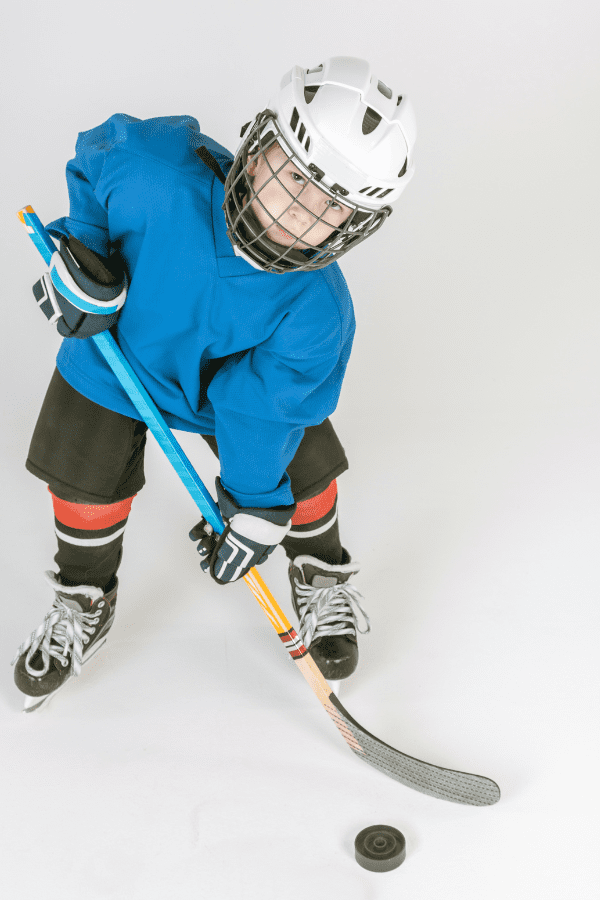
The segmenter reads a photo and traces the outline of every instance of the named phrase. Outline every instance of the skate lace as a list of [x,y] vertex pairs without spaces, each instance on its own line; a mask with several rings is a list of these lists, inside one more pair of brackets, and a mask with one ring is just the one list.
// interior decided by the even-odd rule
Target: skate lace
[[[358,590],[351,585],[344,583],[325,588],[320,588],[304,584],[295,579],[299,617],[299,630],[304,644],[308,649],[314,638],[325,636],[360,633],[365,634],[370,631],[370,620],[361,603],[365,599]],[[364,630],[358,627],[357,611],[361,614],[365,624]]]
[[[19,647],[11,663],[12,666],[21,655],[27,651],[25,662],[26,672],[35,677],[41,677],[49,671],[51,658],[57,659],[65,668],[69,663],[69,654],[71,658],[71,674],[75,676],[79,675],[82,664],[83,645],[89,643],[100,617],[98,609],[92,613],[80,612],[66,605],[57,594],[54,599],[52,608],[46,615],[42,623]],[[57,585],[52,573],[46,573],[47,579],[55,590],[86,596],[93,602],[103,595],[102,590],[91,586],[80,586],[74,589]],[[42,654],[42,669],[34,668],[31,664],[33,658],[38,651]]]

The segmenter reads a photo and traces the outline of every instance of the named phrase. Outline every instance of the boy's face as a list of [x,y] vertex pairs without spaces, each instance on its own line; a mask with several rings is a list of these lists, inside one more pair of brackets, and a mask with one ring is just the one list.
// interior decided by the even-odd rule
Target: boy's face
[[253,178],[253,190],[258,196],[251,201],[251,208],[262,226],[267,229],[266,236],[280,245],[291,246],[299,237],[304,239],[295,243],[295,248],[301,249],[314,248],[329,237],[351,214],[351,208],[336,201],[326,194],[313,183],[309,183],[307,178],[293,163],[276,142],[263,154],[259,154],[253,158],[247,170]]

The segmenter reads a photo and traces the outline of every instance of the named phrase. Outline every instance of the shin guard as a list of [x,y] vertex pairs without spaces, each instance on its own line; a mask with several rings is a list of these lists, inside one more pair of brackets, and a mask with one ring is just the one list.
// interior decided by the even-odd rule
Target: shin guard
[[58,541],[58,552],[54,559],[59,568],[62,583],[69,586],[75,586],[83,584],[96,586],[104,590],[111,586],[122,558],[123,536],[134,496],[112,504],[96,504],[67,502],[51,493],[55,519],[55,531]]
[[288,558],[292,560],[299,555],[308,555],[331,565],[336,565],[342,562],[343,550],[340,541],[337,511],[337,484],[335,478],[327,488],[316,496],[299,502],[292,520],[292,526],[282,544]]

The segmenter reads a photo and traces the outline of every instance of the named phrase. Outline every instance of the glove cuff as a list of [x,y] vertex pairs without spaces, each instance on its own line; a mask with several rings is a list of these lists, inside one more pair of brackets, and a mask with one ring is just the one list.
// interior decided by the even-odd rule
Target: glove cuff
[[[126,298],[128,283],[124,272],[120,280],[113,277],[110,284],[106,278],[103,282],[98,281],[90,276],[78,262],[66,240],[62,236],[59,249],[53,254],[52,263],[64,284],[69,288],[76,291],[75,295],[83,298],[87,303],[97,301],[99,307],[113,301],[121,308]],[[98,268],[102,264],[98,256]],[[69,284],[69,275],[74,283]],[[87,251],[90,256],[91,251]],[[108,270],[104,270],[109,275]]]
[[259,508],[241,507],[227,491],[223,486],[220,478],[216,477],[216,488],[219,507],[222,514],[225,519],[230,520],[234,515],[242,513],[267,521],[280,526],[288,526],[296,509],[297,503],[287,506],[280,506],[269,508]]
[[277,545],[285,538],[291,527],[291,519],[284,525],[278,525],[272,522],[251,514],[243,513],[236,513],[230,521],[230,530],[235,533],[258,544],[269,546]]

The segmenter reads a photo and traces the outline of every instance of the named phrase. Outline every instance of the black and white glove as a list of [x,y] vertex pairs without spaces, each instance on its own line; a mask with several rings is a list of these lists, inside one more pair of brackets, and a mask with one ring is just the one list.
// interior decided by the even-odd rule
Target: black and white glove
[[50,269],[33,287],[33,293],[41,309],[51,323],[56,323],[58,332],[65,337],[85,338],[108,329],[116,322],[127,295],[127,278],[119,256],[115,255],[107,259],[96,254],[71,235],[68,239],[61,237],[60,248],[51,256]]
[[251,568],[264,562],[289,531],[296,504],[265,509],[240,507],[222,485],[218,476],[216,482],[218,503],[225,525],[222,535],[217,534],[204,518],[189,533],[190,540],[199,541],[197,551],[203,558],[201,568],[205,573],[209,573],[218,584],[224,585],[242,578]]

